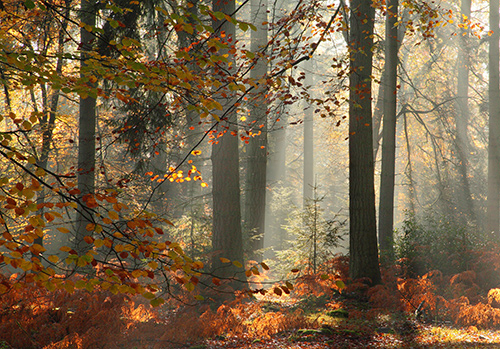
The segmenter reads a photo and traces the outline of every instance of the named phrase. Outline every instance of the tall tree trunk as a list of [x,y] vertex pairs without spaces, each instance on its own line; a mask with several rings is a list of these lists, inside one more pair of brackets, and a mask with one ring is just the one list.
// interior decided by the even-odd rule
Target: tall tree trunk
[[379,241],[382,258],[387,258],[390,263],[394,256],[393,241],[394,194],[395,172],[396,136],[397,81],[398,51],[398,30],[397,26],[398,14],[398,0],[387,0],[386,25],[385,68],[384,104],[382,158],[380,186],[379,217]]
[[282,228],[286,221],[287,214],[282,204],[281,194],[286,184],[285,181],[287,177],[286,156],[287,123],[288,119],[283,106],[281,111],[274,125],[269,128],[269,139],[268,143],[269,151],[267,171],[267,185],[270,189],[269,195],[266,196],[266,211],[270,213],[266,217],[266,224],[265,247],[272,247],[268,250],[266,258],[276,258],[271,250],[281,251],[285,247],[286,239],[286,231]]
[[500,37],[499,18],[499,0],[490,0],[489,15],[490,28],[493,32],[490,38],[489,55],[489,120],[488,175],[487,210],[487,229],[491,232],[495,232],[497,236],[499,235],[500,215],[500,102],[499,79],[499,41]]
[[[42,129],[42,144],[39,158],[36,165],[42,168],[47,168],[48,162],[55,125],[57,110],[59,104],[60,90],[57,89],[52,91],[49,106],[44,106],[44,115],[41,123]],[[65,0],[65,15],[62,21],[58,36],[58,45],[57,50],[58,56],[56,66],[56,74],[62,74],[63,58],[62,56],[64,48],[64,43],[67,27],[70,9],[70,0]],[[43,187],[37,195],[37,204],[41,204],[45,202],[47,193],[45,188]],[[35,239],[35,243],[43,246],[43,236],[40,236]]]
[[368,278],[373,285],[381,282],[378,254],[375,205],[373,148],[372,137],[372,114],[371,99],[372,85],[371,80],[374,15],[375,15],[371,0],[352,0],[351,5],[350,28],[350,68],[349,83],[350,87],[349,110],[349,204],[350,226],[350,275],[352,279]]
[[[231,263],[224,263],[219,259],[222,257],[243,263],[243,253],[240,204],[240,183],[239,166],[238,137],[231,135],[231,131],[237,132],[237,116],[233,97],[229,91],[215,92],[214,98],[222,105],[225,112],[225,118],[221,121],[219,131],[227,130],[226,134],[214,141],[212,148],[212,173],[213,219],[212,246],[215,253],[211,263],[216,275],[225,278],[233,278],[245,281],[245,276],[241,268],[237,268]],[[214,20],[213,27],[220,39],[230,47],[235,46],[235,26],[227,21]],[[218,81],[227,81],[228,76],[234,68],[234,56],[229,55],[227,63],[221,62],[216,66],[214,74],[219,77]],[[233,15],[235,8],[235,0],[213,0],[213,11],[223,12],[228,15]],[[230,284],[234,288],[241,288],[245,287],[244,282],[233,282]],[[222,49],[217,53],[221,56],[228,53],[229,49]]]
[[[308,202],[313,199],[314,175],[314,131],[313,108],[309,105],[304,105],[304,132],[303,149],[304,153],[303,182],[303,205],[305,209]],[[310,72],[306,73],[305,86],[314,86],[314,79]],[[315,69],[309,69],[312,71]]]
[[252,99],[250,109],[250,131],[252,135],[249,140],[246,179],[245,214],[245,226],[251,241],[251,255],[254,260],[261,262],[263,257],[262,252],[264,245],[266,189],[267,144],[267,110],[268,104],[266,96],[268,89],[265,82],[258,83],[260,79],[265,78],[268,68],[266,51],[264,49],[268,43],[267,22],[267,0],[252,0],[251,5],[251,17],[256,26],[257,30],[251,32],[251,51],[256,54],[257,61],[250,73],[250,78],[259,85],[255,90],[255,95]]
[[[458,196],[460,212],[459,218],[462,219],[462,224],[465,224],[467,220],[475,220],[474,208],[470,188],[468,168],[469,164],[468,157],[469,151],[468,126],[470,113],[468,96],[469,92],[469,30],[462,28],[459,38],[458,61],[457,92],[456,134],[455,139],[458,161],[458,167],[461,185]],[[471,10],[471,0],[462,0],[461,5],[461,14],[467,18],[470,18]]]
[[[91,233],[86,229],[87,224],[92,221],[92,213],[86,204],[87,199],[94,194],[95,188],[95,146],[96,112],[96,99],[90,96],[80,97],[79,110],[78,167],[77,173],[80,204],[78,207],[76,222],[75,250],[80,253],[84,253],[88,248],[86,242],[82,239]],[[80,31],[81,37],[81,77],[86,76],[89,72],[88,61],[89,57],[88,53],[92,48],[91,46],[94,36],[88,31],[83,26]],[[91,26],[95,26],[96,21],[95,4],[89,0],[81,0],[81,15],[82,23]]]
[[416,196],[417,194],[414,180],[413,175],[412,154],[410,141],[409,137],[406,104],[403,111],[404,125],[404,131],[405,139],[407,154],[407,159],[406,174],[408,181],[408,185],[409,207],[408,211],[412,216],[415,215],[416,209]]

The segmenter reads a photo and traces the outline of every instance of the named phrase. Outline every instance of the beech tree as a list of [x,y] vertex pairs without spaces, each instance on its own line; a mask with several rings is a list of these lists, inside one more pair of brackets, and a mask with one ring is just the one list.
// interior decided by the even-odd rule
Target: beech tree
[[266,199],[266,175],[268,146],[267,135],[268,102],[266,97],[268,92],[267,83],[268,58],[267,51],[268,40],[267,27],[267,15],[268,7],[267,0],[253,0],[250,5],[252,21],[256,26],[257,31],[251,31],[251,51],[256,54],[254,64],[250,72],[250,77],[258,86],[252,94],[248,124],[250,135],[247,151],[247,156],[245,206],[245,227],[251,242],[251,255],[257,262],[262,262],[262,250],[264,245]]
[[370,283],[375,284],[381,282],[378,254],[375,208],[373,144],[372,137],[372,109],[371,104],[372,80],[372,60],[373,34],[375,10],[370,0],[353,0],[351,5],[349,44],[350,71],[349,80],[349,250],[350,254],[349,271],[352,279],[368,278]]
[[393,259],[393,249],[394,239],[393,235],[394,203],[395,166],[396,154],[396,132],[397,90],[398,42],[398,29],[397,25],[398,17],[398,8],[399,4],[398,0],[389,0],[387,3],[386,18],[386,30],[384,80],[383,129],[382,158],[380,181],[379,224],[379,243],[382,257],[388,258],[389,261]]
[[499,41],[500,37],[499,16],[499,0],[491,0],[489,3],[489,18],[490,28],[493,32],[489,40],[489,53],[488,57],[489,81],[489,125],[488,148],[488,181],[487,204],[487,227],[488,231],[493,232],[498,236],[500,227],[500,117],[499,64]]
[[[212,142],[212,181],[213,215],[212,247],[215,253],[212,262],[212,267],[217,275],[225,277],[237,277],[239,272],[239,279],[245,280],[244,273],[241,277],[241,270],[231,263],[224,263],[223,258],[239,263],[243,263],[243,251],[240,200],[240,185],[239,162],[238,137],[230,133],[237,133],[237,113],[234,105],[236,101],[233,93],[227,91],[223,88],[215,90],[215,99],[221,106],[220,121],[217,131],[221,133],[223,137],[216,137]],[[217,19],[213,21],[213,28],[222,47],[219,52],[221,56],[233,50],[236,43],[236,33],[234,24],[225,18],[221,20]],[[233,55],[229,55],[226,62],[219,62],[214,68],[214,73],[220,81],[229,81],[234,68],[234,60]],[[235,7],[235,0],[213,0],[213,11],[220,12],[228,16],[234,15]],[[233,283],[234,287],[244,287],[244,284]]]
[[[469,87],[470,81],[469,77],[470,71],[470,56],[471,52],[470,47],[471,43],[470,30],[466,28],[462,28],[458,39],[457,76],[457,95],[456,132],[455,139],[460,183],[459,198],[460,211],[463,213],[462,223],[465,224],[470,220],[475,221],[476,219],[474,204],[471,192],[469,160],[470,147],[469,134],[468,130],[470,117],[469,98]],[[460,11],[464,18],[470,18],[471,14],[471,0],[462,0],[460,6]]]
[[[92,43],[96,39],[89,28],[95,27],[96,21],[96,11],[97,7],[95,2],[91,0],[81,0],[80,7],[82,24],[85,24],[80,28],[81,70],[81,78],[87,80],[89,85],[88,88],[90,93],[80,95],[79,110],[78,164],[77,170],[79,197],[82,203],[91,202],[95,191],[95,151],[96,145],[95,141],[96,123],[96,94],[90,91],[95,88],[95,81],[88,77],[89,73],[89,61],[90,57],[89,52],[92,51]],[[84,237],[89,235],[89,231],[86,227],[92,220],[92,214],[88,206],[84,205],[80,205],[77,214],[76,223],[75,250],[83,254],[89,245],[84,241]]]

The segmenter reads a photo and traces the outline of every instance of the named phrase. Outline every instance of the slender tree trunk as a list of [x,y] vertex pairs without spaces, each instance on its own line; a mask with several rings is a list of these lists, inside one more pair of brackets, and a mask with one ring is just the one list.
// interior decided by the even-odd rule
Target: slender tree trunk
[[409,205],[410,205],[409,210],[410,215],[414,215],[416,211],[416,195],[417,195],[414,181],[413,176],[412,155],[411,146],[409,138],[408,125],[406,106],[404,112],[403,110],[405,140],[407,153],[407,164],[406,173],[408,181],[408,185]]
[[397,26],[398,14],[398,0],[388,0],[387,4],[386,23],[385,72],[384,101],[383,133],[382,156],[380,187],[379,216],[379,241],[382,257],[387,258],[389,262],[394,258],[393,239],[394,195],[396,144],[396,121],[397,99],[397,77],[398,55],[398,30]]
[[267,109],[268,105],[266,97],[268,89],[265,82],[258,83],[260,79],[265,78],[268,66],[266,53],[264,49],[268,43],[267,26],[267,0],[252,0],[251,5],[251,17],[258,30],[251,32],[251,51],[256,54],[257,61],[250,73],[250,78],[258,84],[250,108],[250,131],[252,135],[249,140],[246,179],[245,214],[245,226],[251,241],[251,258],[261,263],[263,257],[262,252],[264,244],[266,188],[267,144]]
[[373,148],[372,133],[372,114],[371,99],[372,85],[371,81],[372,69],[372,53],[373,41],[374,11],[371,0],[352,0],[351,5],[350,28],[350,69],[349,82],[350,88],[349,111],[349,181],[350,247],[350,275],[352,279],[368,278],[373,285],[381,282],[378,254],[375,205]]
[[488,231],[493,232],[498,236],[499,234],[500,216],[500,103],[499,80],[499,41],[500,37],[499,18],[499,0],[490,0],[489,15],[490,28],[493,32],[490,38],[489,55],[489,131],[488,164],[488,182],[487,205],[487,227]]
[[[59,104],[60,90],[57,89],[52,91],[50,101],[50,105],[44,107],[44,113],[43,122],[41,123],[42,129],[42,145],[39,158],[36,165],[42,168],[47,168],[48,162],[53,136],[53,132],[55,125],[57,110]],[[64,43],[69,15],[70,9],[70,1],[65,1],[65,16],[62,21],[58,36],[58,45],[57,50],[58,56],[56,66],[56,74],[62,74],[63,58],[62,56],[64,48]],[[41,204],[45,202],[47,193],[43,186],[37,197],[37,204]],[[43,236],[40,236],[35,239],[35,243],[43,246]]]
[[[457,89],[457,98],[456,131],[455,141],[458,160],[458,167],[461,185],[458,198],[459,201],[458,206],[461,212],[459,218],[462,219],[462,224],[464,224],[469,220],[475,221],[474,206],[470,189],[468,166],[469,166],[468,156],[469,152],[468,126],[470,113],[468,96],[469,92],[469,38],[468,36],[469,30],[462,28],[459,38]],[[461,5],[461,12],[463,16],[470,17],[471,11],[471,0],[462,0]]]
[[[237,132],[237,116],[233,97],[229,91],[215,92],[215,99],[222,105],[225,112],[225,119],[221,121],[219,131],[227,130],[226,134],[214,141],[212,148],[212,173],[213,219],[212,246],[215,253],[211,263],[216,275],[225,278],[233,278],[245,281],[245,276],[242,268],[237,268],[231,263],[222,263],[220,257],[243,263],[242,231],[241,226],[239,158],[238,147],[238,137],[232,136],[231,131]],[[235,45],[235,26],[227,21],[214,20],[213,27],[221,40],[231,47]],[[229,54],[228,63],[220,62],[216,68],[214,74],[220,77],[219,81],[226,81],[234,66],[233,58]],[[213,0],[213,11],[218,11],[232,16],[235,9],[235,0]],[[244,282],[232,282],[231,287],[236,288],[244,288]],[[228,49],[222,49],[217,53],[221,55],[227,54]]]
[[[304,132],[303,149],[304,153],[303,182],[303,207],[305,208],[308,202],[313,199],[314,175],[314,131],[313,108],[309,105],[304,105]],[[311,73],[306,73],[305,86],[314,86],[314,79]]]
[[[87,224],[92,221],[92,214],[86,203],[90,197],[94,194],[95,188],[95,147],[96,113],[96,99],[88,95],[86,98],[80,97],[79,111],[78,166],[77,174],[80,204],[78,208],[76,223],[77,226],[75,244],[75,250],[81,253],[85,252],[88,248],[86,243],[82,239],[91,233],[86,229]],[[89,57],[88,53],[91,49],[91,43],[95,37],[82,26],[80,33],[81,35],[81,77],[87,76],[89,70],[87,61]],[[91,26],[95,26],[95,8],[94,3],[89,0],[81,0],[82,23]]]
[[271,213],[266,216],[265,225],[266,223],[265,248],[272,248],[267,251],[266,258],[276,258],[271,250],[281,251],[285,247],[286,237],[286,231],[282,228],[286,221],[286,214],[285,209],[281,204],[280,193],[286,184],[285,181],[287,177],[286,157],[287,121],[286,113],[281,113],[272,119],[279,119],[270,129],[268,146],[269,150],[267,172],[267,186],[271,189],[266,197],[266,210]]

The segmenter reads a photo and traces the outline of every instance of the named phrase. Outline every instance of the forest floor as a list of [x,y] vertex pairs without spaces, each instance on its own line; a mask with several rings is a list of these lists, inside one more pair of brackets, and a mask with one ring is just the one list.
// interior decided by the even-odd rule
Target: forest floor
[[339,329],[324,327],[318,330],[301,330],[289,331],[275,335],[270,338],[261,340],[254,340],[243,338],[222,338],[206,340],[203,344],[188,347],[192,349],[230,349],[243,348],[262,349],[281,348],[286,349],[359,348],[500,348],[500,331],[456,328],[445,324],[422,324],[411,320],[400,324],[395,324],[394,328],[369,328],[369,326],[364,330],[357,330]]
[[[475,326],[461,327],[455,326],[449,321],[440,321],[436,319],[428,319],[416,320],[414,315],[401,312],[391,312],[370,308],[368,304],[355,301],[351,302],[342,301],[336,305],[342,306],[331,312],[332,302],[325,307],[302,308],[305,312],[301,315],[307,318],[305,325],[266,335],[260,337],[254,333],[241,333],[233,334],[229,331],[211,338],[191,343],[183,343],[180,347],[192,349],[234,349],[238,348],[261,349],[293,349],[352,348],[500,348],[500,330],[488,329],[479,329]],[[271,316],[279,314],[287,314],[293,319],[293,309],[288,312],[282,309],[277,313],[270,312]],[[273,305],[266,304],[263,309],[272,309]],[[357,313],[354,319],[350,313]]]

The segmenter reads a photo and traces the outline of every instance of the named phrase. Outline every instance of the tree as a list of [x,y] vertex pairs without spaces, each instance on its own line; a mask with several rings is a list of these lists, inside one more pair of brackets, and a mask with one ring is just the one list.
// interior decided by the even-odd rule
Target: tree
[[[474,205],[471,192],[469,177],[470,170],[469,167],[469,160],[470,146],[468,130],[470,116],[469,99],[469,81],[470,61],[469,57],[470,53],[470,40],[469,36],[470,30],[463,27],[458,38],[457,77],[457,103],[455,144],[458,161],[458,167],[460,183],[459,194],[459,208],[460,206],[462,224],[466,224],[469,220],[475,220]],[[461,14],[466,18],[470,18],[471,14],[471,0],[461,0]]]
[[[230,133],[237,133],[237,113],[234,105],[235,101],[234,94],[222,89],[214,91],[215,99],[222,107],[222,111],[218,130],[223,136],[213,139],[211,161],[212,159],[212,176],[213,216],[212,247],[215,253],[211,263],[215,274],[221,277],[237,277],[241,280],[245,280],[240,270],[231,263],[226,263],[220,258],[225,258],[235,262],[243,263],[243,252],[240,203],[240,181],[239,168],[238,137]],[[228,53],[235,46],[235,27],[230,21],[217,19],[212,22],[214,30],[222,46],[218,54],[221,56]],[[234,59],[230,54],[226,62],[219,62],[215,67],[214,75],[221,81],[229,81],[234,68]],[[231,17],[235,10],[235,0],[213,0],[213,11],[223,13]],[[233,282],[232,287],[242,288],[244,283]]]
[[[96,108],[96,97],[91,93],[86,95],[80,94],[79,113],[78,161],[77,171],[80,205],[77,212],[76,225],[75,250],[84,253],[88,246],[84,241],[84,237],[90,234],[86,225],[92,222],[92,216],[90,203],[94,201],[93,197],[95,190],[95,156]],[[81,79],[88,79],[89,69],[89,61],[90,57],[88,52],[92,51],[92,44],[94,37],[89,28],[95,27],[96,21],[96,4],[91,0],[81,0],[81,20],[84,25],[80,28],[81,70]],[[94,81],[89,81],[89,90],[95,89]]]
[[351,4],[349,47],[350,54],[349,97],[349,226],[350,275],[352,279],[368,278],[373,285],[381,282],[378,255],[375,209],[373,145],[372,141],[372,118],[371,95],[373,31],[375,11],[370,0],[353,0]]
[[252,0],[251,5],[251,17],[256,26],[257,30],[251,32],[251,51],[256,55],[253,67],[250,72],[250,77],[258,86],[254,91],[254,96],[251,101],[249,122],[250,136],[247,151],[248,155],[247,159],[245,205],[245,227],[251,242],[251,257],[258,262],[262,262],[262,250],[264,246],[265,219],[266,207],[266,174],[268,146],[267,141],[267,117],[268,104],[266,95],[268,91],[267,82],[268,59],[267,54],[268,37],[267,32],[267,0]]
[[394,196],[396,145],[397,77],[398,55],[398,29],[397,25],[398,17],[398,0],[391,0],[387,1],[386,20],[385,64],[384,69],[385,78],[384,81],[385,85],[383,90],[384,96],[384,103],[382,156],[382,160],[380,182],[379,217],[379,243],[382,256],[387,258],[390,262],[394,256],[393,244]]
[[488,179],[487,202],[487,227],[488,231],[493,232],[498,236],[500,227],[500,118],[499,63],[499,41],[500,37],[499,18],[499,0],[491,0],[489,4],[489,15],[490,29],[493,31],[490,39],[488,60],[489,64],[489,124],[488,149]]
[[[304,101],[304,122],[303,120],[304,130],[303,140],[304,144],[303,146],[304,152],[303,179],[303,196],[304,208],[306,207],[308,200],[313,200],[313,187],[315,186],[314,179],[314,125],[313,110],[311,105],[307,105],[307,101]],[[307,72],[305,81],[306,85],[310,87],[314,86],[314,78],[309,71]]]

